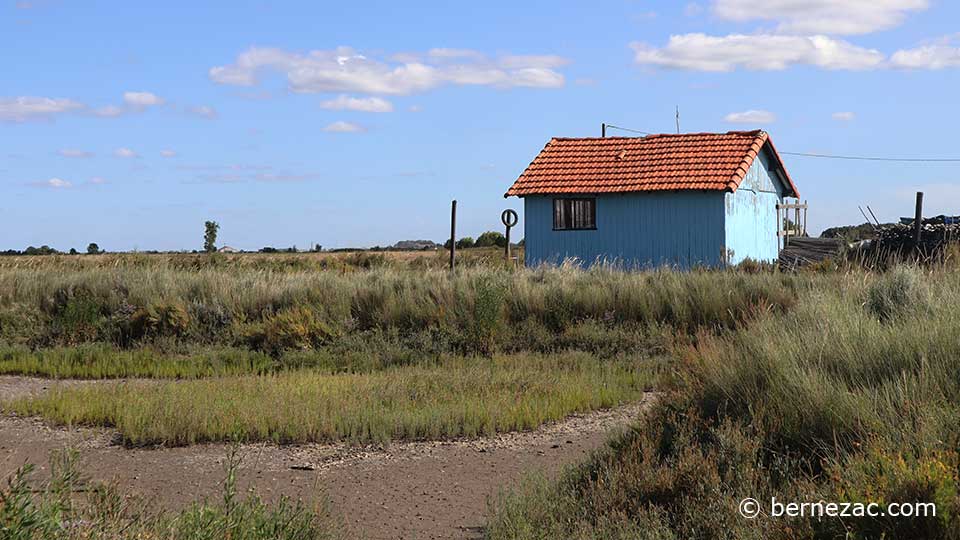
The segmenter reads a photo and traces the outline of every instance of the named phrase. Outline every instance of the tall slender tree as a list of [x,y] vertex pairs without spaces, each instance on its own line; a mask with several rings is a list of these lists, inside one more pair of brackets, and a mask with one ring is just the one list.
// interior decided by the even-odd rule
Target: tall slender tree
[[216,251],[216,243],[218,232],[220,227],[218,223],[214,221],[205,221],[204,247],[204,251],[209,253]]

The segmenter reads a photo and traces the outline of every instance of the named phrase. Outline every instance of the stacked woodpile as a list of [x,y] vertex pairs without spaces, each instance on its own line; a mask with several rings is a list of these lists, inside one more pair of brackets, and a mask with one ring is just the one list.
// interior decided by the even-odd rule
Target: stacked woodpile
[[781,269],[795,269],[837,257],[842,251],[845,246],[844,242],[837,238],[820,238],[796,237],[790,239],[787,246],[781,250],[778,262]]
[[877,231],[877,236],[872,249],[890,253],[903,254],[914,252],[929,256],[937,253],[947,244],[960,241],[960,225],[941,216],[922,221],[919,245],[915,239],[915,231],[912,224],[899,224],[880,227]]

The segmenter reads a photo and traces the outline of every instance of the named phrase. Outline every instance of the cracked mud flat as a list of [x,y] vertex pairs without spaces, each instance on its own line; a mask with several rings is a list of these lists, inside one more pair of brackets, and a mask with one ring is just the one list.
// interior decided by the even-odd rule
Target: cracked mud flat
[[[238,475],[241,490],[252,490],[268,501],[283,495],[313,503],[329,498],[333,512],[342,518],[352,537],[374,539],[444,539],[481,537],[489,497],[495,497],[499,490],[516,484],[527,472],[538,471],[548,475],[556,474],[564,465],[577,463],[602,446],[612,433],[631,424],[653,399],[648,393],[641,402],[603,411],[575,415],[529,432],[510,433],[479,439],[426,442],[394,443],[386,447],[337,444],[286,445],[250,444],[241,446],[242,463]],[[173,448],[125,448],[116,444],[115,432],[108,429],[51,427],[36,419],[1,416],[0,421],[0,478],[4,478],[27,461],[36,464],[43,475],[50,452],[70,446],[80,450],[82,472],[92,479],[116,483],[123,491],[156,501],[161,507],[176,508],[205,497],[219,498],[227,445],[210,444]],[[63,383],[25,377],[0,377],[0,400],[37,394],[56,384],[110,384],[74,381]]]

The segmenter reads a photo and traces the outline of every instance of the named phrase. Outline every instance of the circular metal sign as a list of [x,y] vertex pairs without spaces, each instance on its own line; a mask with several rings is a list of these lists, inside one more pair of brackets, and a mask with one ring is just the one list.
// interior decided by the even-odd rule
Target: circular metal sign
[[511,209],[508,209],[503,211],[501,218],[503,224],[508,227],[514,227],[518,222],[518,216],[517,212]]

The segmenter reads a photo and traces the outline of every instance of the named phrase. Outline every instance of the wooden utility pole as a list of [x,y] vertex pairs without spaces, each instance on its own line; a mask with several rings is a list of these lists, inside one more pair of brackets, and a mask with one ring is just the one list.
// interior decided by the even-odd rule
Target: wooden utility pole
[[916,204],[914,226],[914,240],[916,248],[919,250],[920,246],[922,227],[923,192],[916,192]]
[[809,205],[805,199],[804,202],[803,221],[801,234],[805,236],[806,236],[807,230],[807,211],[806,207]]
[[449,264],[451,272],[455,269],[456,247],[456,215],[457,201],[453,199],[451,206],[451,221],[450,244],[450,260]]
[[602,123],[601,126],[601,137],[604,138],[606,137],[606,129],[607,125],[604,123]]

